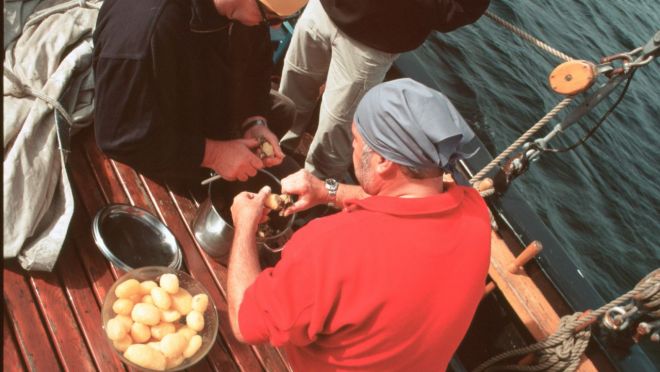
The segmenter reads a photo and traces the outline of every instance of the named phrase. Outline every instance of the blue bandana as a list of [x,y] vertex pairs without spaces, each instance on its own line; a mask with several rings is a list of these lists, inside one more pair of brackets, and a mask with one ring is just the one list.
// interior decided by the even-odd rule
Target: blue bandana
[[354,117],[359,132],[369,147],[385,158],[399,164],[420,169],[438,168],[449,169],[457,159],[472,156],[476,151],[464,152],[467,144],[474,138],[474,134],[465,121],[446,96],[411,79],[394,80],[377,85],[366,93],[359,104]]

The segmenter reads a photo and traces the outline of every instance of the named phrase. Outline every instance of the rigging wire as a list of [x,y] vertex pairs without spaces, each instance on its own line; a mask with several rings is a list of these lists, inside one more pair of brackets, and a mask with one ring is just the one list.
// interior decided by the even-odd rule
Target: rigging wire
[[629,77],[627,78],[626,83],[621,93],[617,99],[614,103],[602,116],[597,122],[595,126],[588,131],[586,135],[575,143],[569,146],[562,148],[552,148],[540,149],[544,152],[561,153],[570,151],[584,144],[600,127],[619,104],[622,100],[626,94],[631,81],[637,69],[634,69],[631,73]]

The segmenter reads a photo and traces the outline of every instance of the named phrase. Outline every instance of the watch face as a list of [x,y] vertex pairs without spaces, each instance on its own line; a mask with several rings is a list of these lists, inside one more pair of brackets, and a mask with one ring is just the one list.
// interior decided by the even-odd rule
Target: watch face
[[326,188],[330,191],[336,191],[338,187],[338,183],[335,179],[329,178],[325,180],[325,184]]

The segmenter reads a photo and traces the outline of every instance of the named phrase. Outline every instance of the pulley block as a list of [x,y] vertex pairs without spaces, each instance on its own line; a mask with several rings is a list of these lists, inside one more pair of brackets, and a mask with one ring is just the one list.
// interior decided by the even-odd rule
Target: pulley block
[[560,94],[571,96],[582,92],[586,90],[595,82],[596,76],[596,65],[590,62],[582,60],[573,60],[561,64],[552,71],[549,76],[549,84],[554,91]]

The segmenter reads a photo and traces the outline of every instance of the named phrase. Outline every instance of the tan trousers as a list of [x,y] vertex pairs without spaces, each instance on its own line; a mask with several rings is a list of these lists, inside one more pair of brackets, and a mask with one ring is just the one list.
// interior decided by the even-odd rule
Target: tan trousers
[[337,28],[328,17],[318,0],[311,0],[297,22],[290,46],[285,57],[280,93],[292,99],[296,105],[296,119],[291,129],[282,139],[282,146],[295,147],[309,123],[319,96],[320,87],[325,83],[320,109],[318,127],[306,158],[305,168],[321,179],[329,177],[342,178],[351,163],[352,155],[352,142],[351,125],[357,104],[368,89],[381,82],[398,54],[385,53],[366,46],[350,38]]

